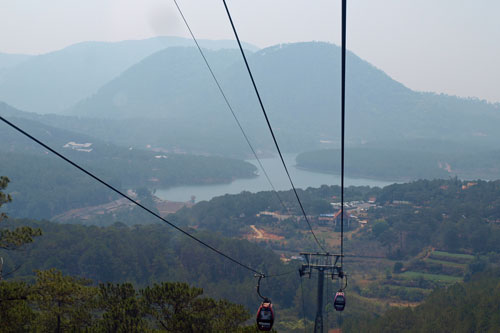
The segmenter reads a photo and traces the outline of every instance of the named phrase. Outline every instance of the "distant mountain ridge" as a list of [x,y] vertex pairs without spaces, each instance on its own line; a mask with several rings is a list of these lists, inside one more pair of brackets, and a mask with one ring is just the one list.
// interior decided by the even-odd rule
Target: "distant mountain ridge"
[[14,67],[18,65],[32,57],[31,55],[20,54],[16,54],[0,53],[0,74],[7,69]]
[[[500,138],[500,104],[490,104],[483,101],[413,91],[392,79],[382,71],[349,52],[347,60],[347,137],[351,144],[393,139],[397,137],[407,139],[431,138],[435,139],[489,141]],[[316,145],[321,141],[338,142],[340,111],[340,49],[335,45],[317,42],[278,45],[247,55],[263,100],[274,126],[291,148],[306,141]],[[179,124],[186,122],[197,122],[212,126],[225,122],[227,109],[200,57],[195,49],[169,48],[156,53],[144,59],[105,85],[94,95],[82,101],[71,111],[73,115],[110,118],[134,118],[143,117],[171,119]],[[207,55],[232,105],[248,127],[256,130],[255,137],[268,135],[261,119],[261,113],[248,77],[240,57],[231,50],[220,50],[215,52],[207,51]]]
[[[132,40],[117,42],[84,42],[72,45],[60,50],[36,56],[16,55],[6,55],[0,54],[0,100],[21,109],[41,113],[58,113],[70,107],[80,100],[94,93],[97,89],[122,72],[145,57],[165,48],[175,46],[194,46],[193,40],[185,38],[164,36],[141,40]],[[200,44],[205,48],[210,49],[233,48],[238,47],[233,40],[199,40]],[[247,49],[254,50],[258,49],[250,44],[244,44]],[[12,65],[17,60],[17,66]]]
[[[144,146],[148,144],[199,154],[213,154],[237,157],[248,157],[250,152],[200,55],[194,47],[168,47],[146,56],[115,76],[67,111],[70,116],[36,116],[38,121],[57,127],[67,128],[122,145]],[[369,63],[348,51],[347,66],[347,112],[346,135],[348,145],[354,147],[444,152],[450,149],[466,152],[495,150],[500,136],[500,104],[490,104],[484,101],[412,91]],[[320,41],[277,45],[255,52],[247,51],[247,56],[265,106],[282,150],[286,152],[300,152],[326,148],[337,149],[340,139],[340,48]],[[252,142],[259,152],[267,156],[276,153],[240,54],[234,49],[207,50],[205,53],[229,101]]]

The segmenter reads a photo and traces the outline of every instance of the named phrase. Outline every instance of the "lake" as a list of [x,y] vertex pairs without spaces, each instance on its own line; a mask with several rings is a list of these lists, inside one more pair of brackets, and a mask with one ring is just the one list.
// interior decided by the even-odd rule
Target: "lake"
[[[257,167],[259,175],[257,177],[249,179],[238,179],[230,183],[225,184],[181,186],[157,190],[155,195],[164,200],[184,202],[190,200],[191,196],[196,196],[196,202],[205,200],[209,200],[214,197],[226,194],[237,194],[243,191],[255,192],[264,191],[268,191],[272,189],[267,180],[260,169],[256,160],[246,160]],[[284,154],[284,158],[295,186],[297,188],[318,187],[322,185],[340,185],[340,175],[335,175],[313,172],[299,169],[295,167],[295,158],[298,154]],[[261,161],[276,190],[290,190],[291,187],[279,157],[272,158],[263,158]],[[349,178],[345,178],[345,186],[374,186],[383,187],[395,182],[372,180],[374,179]]]

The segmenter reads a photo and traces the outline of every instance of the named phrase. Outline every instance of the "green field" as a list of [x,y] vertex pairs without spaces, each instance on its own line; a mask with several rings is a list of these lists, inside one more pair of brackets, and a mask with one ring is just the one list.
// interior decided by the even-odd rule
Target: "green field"
[[453,276],[445,275],[433,274],[417,272],[408,271],[398,275],[398,276],[402,278],[409,279],[416,279],[421,277],[425,279],[433,281],[437,281],[451,283],[458,282],[462,281],[462,278]]
[[446,266],[454,267],[462,269],[466,269],[467,266],[468,265],[459,263],[435,259],[427,258],[423,260],[428,263],[441,264],[441,265]]
[[474,259],[474,255],[464,254],[453,253],[441,251],[433,251],[431,255],[433,256],[445,258],[459,259],[468,260],[472,260]]
[[421,292],[427,294],[431,292],[431,290],[429,289],[414,287],[399,285],[387,285],[387,287],[391,290],[401,290],[416,291]]
[[413,287],[401,285],[400,286],[394,285],[389,285],[389,288],[400,289],[412,290],[424,292],[430,292],[430,290],[425,288]]

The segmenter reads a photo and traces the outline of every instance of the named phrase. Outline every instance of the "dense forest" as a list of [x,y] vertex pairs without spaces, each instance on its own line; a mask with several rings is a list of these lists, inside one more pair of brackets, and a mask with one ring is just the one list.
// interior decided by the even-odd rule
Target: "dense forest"
[[[37,284],[37,279],[32,272],[39,271],[45,272],[55,268],[65,276],[88,281],[87,285],[97,287],[108,282],[131,286],[139,290],[166,282],[183,281],[204,290],[203,295],[243,305],[247,311],[254,312],[260,301],[255,291],[256,279],[253,274],[210,252],[200,245],[173,231],[167,226],[158,224],[130,227],[120,224],[104,227],[58,224],[49,222],[14,219],[2,222],[5,227],[11,228],[16,225],[32,226],[44,233],[31,244],[24,246],[22,251],[3,251],[4,271],[8,280],[30,285]],[[271,298],[278,312],[277,330],[303,332],[304,322],[302,315],[302,296],[307,304],[315,304],[317,281],[303,277],[302,286],[298,275],[299,260],[284,265],[275,252],[244,240],[230,239],[207,232],[200,232],[190,229],[193,234],[247,264],[271,275],[285,273],[281,276],[262,280],[261,292]],[[373,315],[381,314],[385,308],[380,308],[351,293],[346,317],[356,316],[362,313]],[[325,303],[332,327],[336,323],[332,294],[338,286],[332,281],[327,281],[325,292]],[[308,306],[305,310],[306,323],[311,327],[316,311],[315,306]]]
[[[360,295],[372,299],[380,298],[406,302],[418,302],[424,299],[430,291],[467,278],[476,273],[500,264],[500,229],[497,208],[500,182],[450,180],[423,180],[405,184],[395,184],[384,188],[350,187],[346,189],[346,201],[376,199],[376,204],[366,211],[361,213],[368,222],[366,227],[348,232],[345,247],[349,256],[380,257],[388,260],[370,259],[363,261],[347,258],[348,265],[355,271],[351,281],[351,288]],[[180,211],[171,217],[182,223],[201,229],[213,229],[238,238],[250,233],[250,224],[284,237],[285,239],[260,243],[279,252],[296,253],[300,250],[315,250],[314,243],[307,231],[307,226],[294,206],[292,192],[279,192],[284,201],[286,209],[281,206],[275,194],[271,192],[253,193],[222,196]],[[339,201],[339,188],[335,186],[323,186],[317,189],[309,188],[299,192],[307,211],[312,219],[320,241],[335,241],[339,233],[332,233],[332,226],[320,226],[314,217],[322,213],[334,211],[330,203]],[[279,212],[297,217],[282,220],[266,215],[257,216],[263,210]]]
[[461,284],[455,284],[447,288],[436,289],[421,305],[414,308],[409,307],[389,309],[384,315],[374,319],[367,319],[368,315],[354,319],[347,319],[343,326],[343,332],[451,332],[500,332],[500,314],[498,310],[500,306],[500,271],[496,270],[474,275],[469,282]]
[[[255,325],[248,322],[250,315],[244,306],[201,296],[204,289],[191,287],[187,283],[164,282],[170,280],[186,281],[190,279],[207,284],[213,293],[225,291],[232,298],[246,296],[248,301],[252,294],[244,287],[253,277],[247,273],[247,280],[241,270],[228,270],[226,266],[231,263],[196,243],[170,234],[163,225],[154,224],[143,230],[133,229],[121,224],[107,229],[92,227],[61,225],[41,221],[11,220],[3,211],[0,216],[0,247],[3,251],[0,260],[0,279],[9,276],[9,280],[0,282],[0,328],[2,332],[36,331],[149,332],[219,332],[223,331],[246,332],[256,331]],[[280,261],[275,256],[267,257],[253,245],[210,235],[196,235],[209,243],[217,243],[221,250],[243,261],[248,257],[252,260],[246,264],[260,269],[265,264],[280,267]],[[1,176],[0,181],[0,207],[11,202],[13,197],[3,192],[9,184],[9,178]],[[145,287],[137,290],[130,280]],[[66,276],[56,268],[76,274]],[[275,296],[285,302],[279,291]],[[244,254],[251,251],[251,256]]]
[[[383,179],[394,181],[406,181],[424,179],[448,178],[457,176],[463,179],[496,179],[500,170],[498,167],[500,160],[497,150],[470,147],[469,144],[459,145],[455,143],[442,143],[431,141],[419,140],[417,141],[407,141],[399,145],[386,143],[386,148],[378,145],[361,148],[352,148],[348,149],[345,156],[346,162],[346,176],[353,177]],[[301,153],[296,157],[297,167],[313,171],[336,174],[340,174],[340,165],[339,161],[340,151],[336,149],[325,149]]]
[[[389,309],[386,316],[413,316],[413,321],[421,320],[421,310],[392,310],[378,299],[398,300],[431,303],[439,295],[454,289],[450,285],[463,279],[474,281],[481,273],[500,264],[500,229],[497,222],[500,218],[498,208],[500,182],[468,181],[450,179],[394,184],[384,188],[352,187],[346,188],[346,201],[377,201],[365,212],[369,225],[349,233],[346,242],[346,250],[351,256],[366,251],[386,254],[388,262],[370,260],[360,262],[348,257],[345,261],[353,272],[350,280],[349,305],[344,314],[344,329],[354,331],[363,325],[385,327],[377,317]],[[67,279],[93,301],[87,305],[91,314],[87,328],[104,325],[108,308],[100,307],[107,288],[125,288],[130,298],[127,304],[140,304],[138,323],[149,329],[162,329],[145,304],[144,289],[174,286],[193,292],[193,309],[198,309],[199,288],[203,288],[203,294],[214,299],[205,302],[229,302],[226,307],[241,314],[235,328],[248,325],[248,311],[253,312],[260,301],[255,291],[256,278],[247,271],[210,252],[197,243],[150,219],[142,221],[140,215],[132,213],[138,225],[132,226],[117,222],[107,227],[64,224],[26,219],[9,219],[2,221],[3,239],[7,236],[15,238],[17,227],[23,227],[27,241],[14,246],[3,246],[4,273],[10,284],[2,285],[4,296],[16,291],[27,296],[15,303],[33,320],[30,325],[46,325],[55,314],[45,311],[38,298],[30,296],[44,273],[50,279]],[[316,284],[315,279],[302,279],[302,285],[297,273],[300,261],[282,262],[275,251],[286,250],[292,253],[312,247],[304,221],[293,217],[301,215],[290,191],[278,192],[284,203],[283,207],[274,192],[247,193],[221,196],[169,215],[169,220],[248,265],[269,274],[285,274],[275,278],[264,279],[261,291],[272,299],[280,315],[276,328],[290,332],[303,330],[306,325],[312,325],[316,306],[302,307],[302,298],[306,304],[315,304]],[[311,218],[333,209],[330,203],[339,201],[340,188],[336,185],[298,191]],[[266,242],[250,242],[241,238],[249,229],[250,224],[285,236],[287,246]],[[337,327],[340,323],[332,306],[332,294],[337,286],[331,280],[327,284],[325,311],[330,316],[328,327]],[[291,214],[282,221],[269,216],[256,216],[264,210]],[[60,323],[69,326],[76,316],[89,314],[68,312]],[[11,198],[3,195],[2,204],[12,205]],[[16,315],[8,308],[4,308],[7,317]],[[193,286],[176,284],[178,280]],[[387,319],[397,325],[399,319]],[[428,296],[432,289],[441,290]],[[447,283],[437,278],[445,276]]]
[[160,283],[137,290],[131,283],[104,283],[94,286],[91,280],[64,275],[55,269],[36,272],[36,282],[31,284],[14,281],[0,281],[0,332],[73,332],[77,331],[96,332],[246,332],[257,332],[255,325],[247,324],[251,314],[242,306],[223,300],[216,300],[202,296],[203,292],[202,288],[194,288],[185,283]]
[[[1,153],[0,158],[3,172],[10,175],[11,182],[10,189],[15,200],[7,208],[10,215],[15,217],[50,218],[67,210],[106,203],[117,198],[117,196],[74,168],[51,156],[13,153]],[[122,155],[115,153],[108,155],[104,151],[98,156],[87,156],[82,153],[77,156],[70,151],[66,154],[101,178],[122,190],[141,188],[146,186],[150,188],[165,188],[177,185],[199,184],[229,182],[236,178],[253,177],[256,169],[252,164],[227,158],[174,154],[160,154],[166,158],[155,158],[156,153],[136,151],[130,154],[124,150]],[[44,200],[37,200],[43,196]]]
[[[23,264],[14,272],[13,277],[31,280],[33,270],[44,270],[55,268],[66,274],[90,279],[96,282],[131,282],[139,286],[145,286],[152,283],[164,281],[183,281],[204,288],[210,296],[222,297],[249,306],[256,303],[258,299],[254,292],[255,279],[252,274],[219,256],[207,251],[205,247],[180,235],[164,224],[129,227],[122,224],[117,224],[105,228],[76,225],[63,225],[54,223],[23,220],[4,222],[6,226],[23,225],[42,230],[43,235],[23,251],[13,251],[4,255],[5,271],[15,270],[18,264]],[[282,264],[277,255],[245,240],[230,239],[204,232],[200,233],[189,230],[208,244],[216,244],[217,248],[226,253],[230,253],[236,258],[255,268],[272,274],[287,272],[294,269]],[[279,281],[283,288],[272,292],[271,297],[284,307],[292,307],[294,292],[290,295],[288,290],[296,290],[297,286],[296,275],[284,277]]]
[[[439,161],[443,164],[447,162],[447,157],[442,154],[430,152],[416,152],[405,150],[351,148],[347,152],[345,157],[346,161],[346,167],[347,172],[346,176],[351,177],[386,179],[391,181],[420,179],[429,178],[445,178],[450,175],[443,167],[439,168]],[[296,159],[298,167],[314,171],[338,174],[340,173],[340,164],[338,160],[340,155],[340,151],[335,149],[327,149],[302,153],[298,155]]]
[[384,188],[377,197],[380,207],[371,211],[370,216],[374,222],[369,234],[387,246],[389,254],[399,257],[415,254],[427,246],[452,251],[479,254],[485,254],[489,252],[500,253],[500,211],[499,207],[500,197],[500,181],[479,181],[470,182],[452,179],[450,180],[435,180],[431,181],[423,180],[405,184],[395,184]]
[[[237,235],[241,230],[250,224],[267,225],[271,224],[275,227],[284,228],[291,232],[306,228],[305,222],[294,218],[278,224],[277,219],[270,217],[255,218],[257,214],[263,211],[275,211],[292,216],[300,216],[301,212],[294,194],[291,190],[276,193],[271,191],[264,191],[256,193],[245,192],[235,195],[228,194],[198,203],[190,208],[184,208],[176,213],[175,217],[191,225],[210,230],[219,231],[231,235]],[[331,202],[338,202],[340,198],[340,187],[324,185],[318,188],[297,189],[298,194],[307,213],[312,216],[332,212]],[[347,201],[354,200],[366,200],[379,192],[381,188],[359,187],[352,186],[345,189],[345,197]]]
[[[117,314],[109,313],[118,307],[131,305],[135,317],[124,322],[145,327],[158,328],[158,317],[152,316],[144,302],[144,290],[151,288],[158,290],[177,285],[172,282],[182,281],[205,290],[204,295],[242,304],[244,309],[223,301],[207,300],[213,305],[222,304],[226,310],[238,313],[235,327],[243,323],[248,324],[248,309],[254,311],[260,300],[255,292],[256,278],[246,270],[207,250],[197,243],[185,238],[166,226],[158,223],[130,227],[119,223],[106,227],[59,224],[46,221],[7,219],[2,222],[2,241],[9,235],[8,230],[31,230],[16,248],[5,247],[1,254],[4,260],[3,272],[8,281],[0,286],[3,300],[13,302],[3,309],[5,316],[32,329],[53,328],[59,317],[61,327],[75,327],[75,321],[82,321],[81,328],[99,329],[100,325],[111,325],[108,320],[116,320]],[[245,240],[231,239],[208,232],[187,229],[199,238],[251,266],[276,277],[263,280],[261,292],[272,299],[280,314],[277,328],[289,331],[303,330],[305,324],[310,325],[315,313],[313,308],[305,309],[305,322],[298,314],[303,312],[301,297],[307,302],[314,302],[316,281],[305,279],[301,289],[297,270],[299,262],[284,264],[274,252]],[[374,314],[381,313],[368,303],[358,298],[352,298],[350,311],[354,313],[368,312]],[[206,313],[203,309],[202,318],[225,318],[223,314]],[[68,303],[59,306],[55,303],[61,292]],[[192,308],[188,307],[191,315],[197,316],[198,306],[196,301]],[[332,297],[327,302],[329,314],[333,316]],[[103,297],[111,297],[110,302],[121,302],[112,306],[107,304]],[[220,327],[221,322],[205,323],[209,327]],[[69,289],[59,290],[54,285],[62,283]],[[11,198],[4,195],[3,203],[10,203]],[[173,215],[173,221],[182,225],[182,221]],[[200,294],[200,289],[195,289],[193,300]],[[22,321],[19,313],[30,320]],[[20,326],[12,326],[14,332]],[[37,297],[42,291],[43,299]],[[181,285],[182,289],[186,289],[188,285]],[[131,315],[127,311],[122,317]],[[76,306],[84,308],[76,311]]]
[[[40,123],[35,116],[30,119],[15,116],[18,111],[0,102],[0,114],[7,115],[8,119],[55,150],[121,190],[144,188],[152,190],[184,185],[227,183],[239,178],[251,178],[256,176],[256,167],[252,164],[244,161],[226,157],[188,154],[174,148],[168,151],[149,144],[140,146],[122,146],[101,141],[90,136]],[[75,169],[54,157],[49,155],[45,149],[3,124],[3,128],[0,132],[1,150],[0,158],[1,172],[9,176],[12,181],[10,188],[16,198],[8,209],[12,217],[51,218],[60,213],[73,209],[105,203],[116,198],[112,193],[106,191]],[[42,201],[35,199],[42,197],[48,200]]]
[[[369,228],[362,229],[351,241],[376,241],[384,247],[387,255],[392,258],[404,259],[415,255],[427,247],[435,248],[447,251],[475,254],[486,254],[490,252],[500,252],[500,224],[500,213],[498,209],[500,181],[463,181],[456,179],[447,180],[423,180],[402,184],[393,184],[382,189],[366,187],[347,187],[345,193],[346,201],[367,201],[371,198],[376,198],[376,206],[366,212]],[[303,240],[308,237],[306,224],[300,216],[300,210],[291,191],[281,191],[277,194],[270,191],[255,193],[245,192],[235,195],[226,195],[200,202],[190,208],[184,208],[168,217],[177,223],[202,230],[208,230],[222,233],[227,236],[242,237],[250,231],[249,225],[266,228],[284,237],[293,247],[299,243],[304,246]],[[315,218],[320,214],[336,212],[331,203],[340,201],[340,187],[326,185],[316,189],[310,188],[298,191],[306,211],[317,225]],[[282,221],[268,215],[258,215],[264,211],[278,212],[286,218]],[[106,216],[95,217],[95,223],[99,225]],[[152,222],[145,215],[144,221]],[[94,223],[92,219],[84,223]],[[284,203],[283,207],[279,199]]]

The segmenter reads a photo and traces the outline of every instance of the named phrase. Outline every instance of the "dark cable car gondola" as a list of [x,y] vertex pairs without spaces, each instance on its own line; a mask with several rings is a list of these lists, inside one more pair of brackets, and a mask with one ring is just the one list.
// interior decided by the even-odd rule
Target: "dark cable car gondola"
[[271,301],[269,299],[265,299],[260,306],[257,312],[257,316],[256,318],[258,329],[261,331],[270,331],[272,328],[274,321],[274,313]]
[[345,307],[346,303],[346,299],[344,291],[347,287],[347,282],[348,284],[347,278],[347,274],[343,273],[342,268],[339,272],[339,278],[343,280],[345,277],[345,285],[340,288],[335,295],[333,304],[336,311],[343,311]]
[[339,290],[336,294],[334,300],[334,307],[336,311],[343,311],[345,307],[346,301],[344,292],[341,290]]
[[258,294],[263,300],[257,312],[256,318],[257,326],[260,331],[271,331],[274,321],[274,312],[271,301],[268,297],[263,297],[260,293],[260,283],[262,278],[266,276],[263,275],[255,275],[259,277],[259,279],[256,288]]

